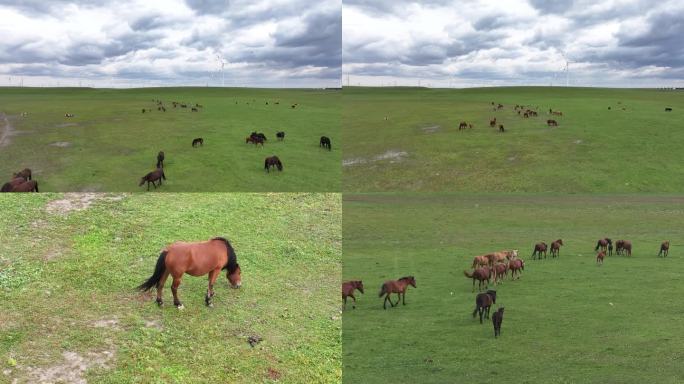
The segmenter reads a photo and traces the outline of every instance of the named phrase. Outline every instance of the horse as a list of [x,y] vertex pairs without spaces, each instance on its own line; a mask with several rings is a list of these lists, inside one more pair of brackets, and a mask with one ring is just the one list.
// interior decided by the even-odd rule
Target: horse
[[489,121],[490,127],[495,127],[496,123],[496,118],[490,119],[490,123]]
[[263,148],[264,144],[264,140],[260,137],[256,136],[250,136],[246,138],[246,143],[252,143],[256,146],[255,147],[259,144],[261,144]]
[[192,142],[192,147],[196,147],[198,145],[203,146],[203,138],[194,138]]
[[327,148],[330,152],[331,150],[331,142],[330,138],[326,137],[327,136],[322,136],[320,139],[319,143],[319,147]]
[[668,107],[666,107],[665,110],[667,112],[671,112],[672,110],[672,108]]
[[552,114],[558,116],[563,116],[563,113],[560,111],[552,111]]
[[285,134],[285,132],[284,131],[280,131],[276,133],[276,136],[279,141],[280,141],[284,140]]
[[193,112],[198,112],[198,108],[194,107],[192,107],[191,110]]
[[604,238],[599,240],[598,239],[595,249],[595,251],[598,251],[600,247],[602,251],[606,251],[609,244],[610,245],[612,246],[612,240],[609,238]]
[[612,256],[613,252],[613,246],[612,244],[608,244],[608,256]]
[[267,138],[264,133],[258,133],[255,131],[250,134],[250,137],[254,137],[262,139],[263,141],[267,141]]
[[518,255],[518,250],[506,250],[494,252],[484,255],[489,261],[488,265],[492,268],[496,262],[502,262],[507,259],[508,260],[515,259]]
[[[405,293],[409,285],[414,286],[412,287],[417,288],[415,278],[412,276],[406,276],[408,277],[403,277],[397,280],[391,280],[384,282],[379,293],[379,298],[386,294],[383,304],[383,309],[386,309],[386,303],[388,299],[392,307],[399,304],[400,299],[405,306]],[[391,293],[398,293],[398,300],[396,304],[393,304],[390,297]]]
[[186,273],[192,276],[202,276],[209,273],[208,289],[205,298],[205,305],[213,307],[211,300],[215,293],[213,287],[221,270],[227,270],[226,276],[232,288],[241,288],[241,270],[234,249],[228,240],[222,237],[216,237],[207,241],[199,242],[174,242],[163,249],[159,256],[152,276],[136,288],[144,292],[156,286],[157,292],[156,302],[160,307],[163,303],[162,293],[166,279],[170,274],[173,280],[172,289],[174,304],[179,310],[185,308],[178,297],[178,287],[181,283],[182,276]]
[[500,335],[504,311],[504,307],[500,307],[494,315],[492,315],[492,319],[494,328],[495,338]]
[[464,271],[464,275],[468,278],[472,278],[473,286],[472,290],[474,293],[475,281],[478,280],[478,291],[482,290],[483,283],[485,284],[485,288],[487,288],[491,278],[494,273],[494,271],[488,267],[476,268],[470,275],[467,271]]
[[31,169],[27,168],[24,169],[16,173],[13,173],[13,177],[15,178],[19,178],[19,177],[23,178],[27,181],[32,180],[32,173]]
[[501,123],[499,126],[499,132],[505,132],[504,127]]
[[512,280],[515,280],[515,276],[517,272],[519,280],[521,273],[521,271],[524,271],[524,261],[521,259],[514,259],[509,262],[509,268],[511,271],[511,276]]
[[343,309],[346,309],[347,297],[351,297],[354,301],[351,308],[355,309],[356,300],[354,295],[354,291],[358,289],[363,295],[364,291],[363,284],[360,280],[358,281],[348,281],[342,283],[342,297],[344,301]]
[[616,254],[621,255],[622,255],[625,251],[627,256],[631,256],[632,254],[632,245],[631,241],[627,240],[618,240],[616,243]]
[[16,187],[27,181],[27,180],[22,177],[16,177],[11,180],[3,185],[1,189],[0,187],[0,192],[12,192],[14,189]]
[[472,268],[474,269],[481,266],[484,267],[484,266],[488,266],[490,262],[487,256],[488,255],[483,255],[479,256],[475,256],[473,260]]
[[551,119],[547,120],[547,125],[550,126],[556,126],[558,125],[556,121]]
[[479,313],[480,321],[481,325],[483,322],[483,313],[485,318],[489,318],[489,314],[491,305],[496,303],[496,290],[489,290],[485,293],[479,293],[476,297],[476,305],[475,309],[472,314],[473,318]]
[[282,171],[283,170],[283,166],[281,161],[280,160],[277,156],[270,156],[272,157],[268,157],[265,159],[264,166],[265,170],[270,173],[270,168],[273,167],[277,167],[278,171]]
[[605,251],[601,250],[603,251],[598,252],[596,260],[597,264],[602,265],[605,255]]
[[163,164],[165,157],[165,156],[163,151],[160,151],[157,156],[157,163],[156,168],[163,168]]
[[508,270],[508,264],[506,263],[498,263],[494,265],[494,274],[495,276],[494,281],[495,285],[501,282],[503,282],[503,279],[507,276]]
[[554,258],[559,256],[559,250],[562,245],[564,245],[562,239],[559,239],[551,243],[551,254]]
[[669,252],[670,243],[669,241],[665,241],[661,243],[661,245],[660,250],[658,256],[660,257],[662,253],[663,255],[663,257],[667,257]]
[[39,192],[38,188],[38,184],[36,180],[31,180],[22,183],[14,187],[11,192]]
[[150,181],[154,185],[155,189],[157,188],[156,181],[159,181],[159,186],[163,185],[162,184],[162,179],[166,180],[164,172],[162,168],[158,168],[154,171],[150,172],[146,175],[142,177],[139,186],[142,186],[147,181],[147,190],[149,191]]
[[542,253],[544,254],[544,258],[546,258],[547,254],[547,250],[548,246],[545,242],[542,242],[535,244],[532,256],[533,261],[535,258],[535,254],[540,260],[541,258]]
[[147,111],[143,108],[142,111],[143,114]]
[[458,130],[461,131],[459,130],[464,130],[468,128],[468,124],[464,121],[462,122],[460,122]]

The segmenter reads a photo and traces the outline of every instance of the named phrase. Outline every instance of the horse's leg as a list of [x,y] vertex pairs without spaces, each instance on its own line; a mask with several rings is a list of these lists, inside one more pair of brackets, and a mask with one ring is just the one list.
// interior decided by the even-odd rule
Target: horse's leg
[[163,301],[162,297],[163,293],[163,289],[165,284],[165,282],[169,275],[169,271],[165,270],[156,286],[157,290],[157,296],[156,301],[159,306],[163,305]]
[[343,295],[343,310],[346,309],[347,297],[348,296]]
[[355,305],[356,301],[355,296],[352,294],[349,296],[353,299],[354,303],[352,304],[352,308],[355,309]]
[[173,280],[172,287],[172,291],[174,299],[174,305],[179,309],[184,309],[184,307],[180,301],[178,297],[178,288],[181,282],[182,274],[179,276],[172,276]]
[[147,191],[149,191],[149,188],[150,182],[151,181],[147,180]]
[[205,298],[205,304],[210,307],[213,307],[213,302],[212,304],[211,299],[214,295],[213,287],[218,276],[220,272],[220,269],[216,269],[212,271],[211,271],[208,276],[208,287],[207,292]]
[[383,304],[383,309],[387,310],[386,309],[386,303],[388,299],[389,293],[385,296],[385,298]]
[[406,291],[402,292],[402,302],[404,306],[405,304],[405,292]]

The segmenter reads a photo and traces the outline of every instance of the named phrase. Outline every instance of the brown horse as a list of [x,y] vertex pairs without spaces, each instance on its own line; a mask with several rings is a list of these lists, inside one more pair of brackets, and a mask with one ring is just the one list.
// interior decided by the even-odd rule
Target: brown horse
[[563,244],[563,243],[562,239],[559,239],[551,243],[551,253],[552,257],[559,257],[559,252],[560,248]]
[[16,187],[27,181],[27,180],[22,177],[18,177],[14,178],[10,181],[4,184],[0,190],[0,192],[12,192],[14,189]]
[[[392,307],[399,304],[400,299],[405,306],[405,293],[409,285],[414,286],[412,287],[417,288],[415,278],[412,276],[406,276],[408,277],[403,277],[397,280],[391,280],[384,282],[379,293],[379,298],[386,294],[383,304],[383,308],[386,309],[386,302],[389,301]],[[398,297],[398,300],[396,304],[392,302],[390,297],[391,293],[397,293]]]
[[181,283],[182,276],[186,273],[193,276],[201,276],[209,273],[209,280],[207,292],[205,298],[205,305],[213,307],[211,300],[214,295],[214,285],[218,276],[223,269],[227,270],[226,276],[232,288],[241,288],[241,270],[234,250],[228,239],[217,237],[207,241],[199,242],[175,242],[163,249],[158,259],[152,276],[136,288],[142,291],[147,291],[155,286],[157,290],[156,304],[163,305],[162,293],[166,279],[171,275],[173,280],[172,289],[174,304],[179,310],[185,308],[178,297],[178,287]]
[[544,255],[544,259],[545,257],[546,259],[548,246],[545,242],[542,242],[535,244],[532,256],[533,261],[535,258],[535,254],[540,260],[541,258],[542,252]]
[[38,184],[36,180],[30,180],[15,186],[11,192],[39,192],[38,188]]
[[467,122],[463,121],[461,122],[460,122],[458,130],[461,131],[459,130],[464,130],[468,128],[468,126]]
[[32,180],[32,173],[31,169],[27,168],[26,168],[21,171],[13,174],[13,178],[19,178],[19,177],[23,178],[27,181]]
[[503,282],[503,279],[507,276],[508,272],[508,263],[498,263],[494,265],[494,271],[495,275],[494,280],[495,285],[498,283]]
[[150,172],[146,175],[142,177],[139,186],[142,186],[147,181],[147,188],[148,192],[150,183],[152,183],[156,190],[157,186],[156,181],[158,181],[160,187],[162,184],[162,179],[166,180],[164,172],[162,168],[158,168],[154,171]]
[[621,255],[625,253],[626,253],[627,257],[632,255],[632,245],[631,241],[627,240],[619,240],[617,241],[616,242],[616,254]]
[[496,118],[492,118],[494,119],[490,119],[490,127],[495,127],[496,125]]
[[519,279],[522,272],[520,271],[524,271],[524,261],[521,259],[514,259],[509,262],[509,268],[511,272],[511,276],[512,280],[516,280],[515,275],[518,274],[518,279]]
[[669,252],[670,243],[669,241],[665,241],[661,243],[661,245],[660,250],[658,256],[661,256],[662,253],[663,257],[667,257]]
[[344,301],[343,309],[346,309],[347,297],[351,297],[354,302],[351,308],[355,309],[356,300],[354,295],[354,291],[358,289],[363,295],[364,291],[362,281],[348,281],[342,283],[342,297]]
[[486,255],[482,255],[480,256],[475,256],[473,260],[472,268],[474,269],[478,267],[488,266],[490,262]]
[[259,144],[261,144],[263,148],[264,144],[264,139],[258,136],[253,135],[246,138],[246,143],[251,143],[255,145],[255,147]]
[[602,265],[605,255],[605,251],[601,250],[603,251],[598,252],[596,259],[597,264]]
[[506,260],[510,260],[516,258],[518,255],[518,250],[505,250],[503,251],[493,252],[484,256],[489,260],[488,266],[493,267],[495,263],[499,262],[503,262]]
[[476,305],[475,309],[472,314],[473,318],[479,313],[480,321],[481,325],[483,322],[483,314],[485,318],[489,318],[489,314],[491,305],[496,303],[496,290],[489,290],[485,293],[479,293],[476,297]]
[[597,250],[598,252],[599,248],[603,251],[607,251],[608,247],[608,245],[612,245],[612,240],[609,238],[605,238],[598,240],[595,249],[596,252]]
[[495,335],[496,339],[500,334],[504,311],[504,307],[500,307],[494,315],[492,315],[492,318]]
[[551,119],[547,120],[547,125],[550,126],[556,126],[559,124],[555,121],[556,120]]
[[484,283],[486,289],[489,283],[492,276],[496,277],[494,274],[494,270],[487,267],[477,268],[470,274],[466,271],[464,271],[464,275],[468,278],[472,278],[473,286],[472,290],[474,293],[475,287],[475,281],[478,280],[478,291],[481,291]]
[[282,171],[283,170],[283,166],[281,161],[280,160],[277,156],[270,156],[272,157],[268,157],[265,159],[264,168],[268,171],[266,172],[270,172],[270,168],[272,167],[276,168],[277,166],[278,171]]

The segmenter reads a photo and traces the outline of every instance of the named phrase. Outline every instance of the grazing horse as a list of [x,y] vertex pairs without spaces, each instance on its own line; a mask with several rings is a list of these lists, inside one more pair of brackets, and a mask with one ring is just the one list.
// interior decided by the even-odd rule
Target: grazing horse
[[320,139],[319,143],[319,147],[327,148],[330,152],[331,148],[331,142],[330,138],[326,137],[327,136],[322,136]]
[[[391,280],[384,282],[379,293],[379,298],[386,294],[383,305],[383,308],[386,309],[386,302],[389,301],[392,307],[399,304],[400,299],[405,306],[405,293],[409,285],[414,286],[412,287],[417,288],[415,278],[412,276],[406,276],[408,277],[403,277],[397,280]],[[398,293],[398,300],[396,304],[393,304],[390,297],[391,293]]]
[[483,324],[483,314],[485,318],[489,318],[489,314],[491,305],[496,303],[496,290],[489,290],[485,293],[479,293],[476,297],[476,305],[475,309],[472,315],[474,319],[479,312],[480,323]]
[[521,273],[521,271],[524,271],[524,261],[521,259],[514,259],[509,262],[509,268],[511,272],[511,276],[512,280],[515,280],[515,276],[517,272],[519,280]]
[[603,251],[598,252],[596,259],[597,264],[602,265],[604,260],[605,255],[606,255],[605,251],[601,250]]
[[165,156],[163,151],[160,151],[157,156],[157,163],[156,168],[163,168],[163,164],[165,157]]
[[626,253],[627,256],[631,256],[632,246],[632,245],[631,241],[627,240],[619,240],[617,241],[616,242],[616,254],[619,255]]
[[250,137],[256,137],[262,139],[263,141],[267,141],[267,138],[264,133],[258,133],[255,131],[250,134]]
[[499,126],[499,132],[505,132],[504,127],[501,123]]
[[264,166],[265,170],[270,173],[270,168],[273,167],[277,167],[278,171],[282,171],[283,170],[283,166],[281,161],[280,160],[277,156],[270,156],[272,157],[268,157],[265,159]]
[[198,112],[198,108],[194,107],[192,107],[191,110],[193,112]]
[[31,169],[27,168],[26,168],[21,171],[16,173],[13,173],[13,177],[15,178],[19,178],[20,177],[25,179],[26,181],[31,180],[32,180],[32,173]]
[[185,273],[194,276],[202,276],[209,273],[208,289],[205,298],[205,305],[213,307],[211,300],[214,295],[214,285],[221,270],[227,270],[226,276],[232,288],[241,288],[241,272],[234,249],[227,239],[221,237],[217,237],[207,241],[199,242],[175,242],[163,249],[158,259],[152,276],[137,288],[142,291],[147,291],[154,287],[158,290],[156,301],[159,306],[163,305],[162,293],[167,276],[171,275],[173,280],[172,289],[174,304],[179,310],[185,308],[178,297],[178,288]]
[[669,252],[670,243],[669,241],[665,241],[661,243],[661,245],[660,250],[658,256],[661,256],[662,253],[663,257],[667,257]]
[[461,122],[460,122],[458,130],[461,131],[459,130],[464,130],[468,128],[468,124],[464,121],[463,121]]
[[665,110],[667,112],[671,112],[672,110],[672,108],[668,107],[666,107]]
[[464,270],[464,275],[468,278],[472,278],[473,286],[472,291],[474,292],[475,282],[477,279],[478,283],[478,291],[482,291],[482,285],[484,284],[486,289],[487,288],[491,278],[494,273],[494,270],[487,267],[477,268],[471,274]]
[[490,127],[495,127],[496,123],[496,118],[490,119],[490,123],[489,121]]
[[535,258],[535,254],[540,260],[541,258],[542,253],[544,254],[544,258],[546,258],[547,254],[547,250],[548,246],[545,242],[542,242],[535,244],[532,256],[533,261]]
[[608,245],[611,245],[612,247],[612,240],[609,238],[605,238],[598,240],[595,249],[595,251],[598,251],[600,247],[602,251],[606,251],[608,249]]
[[194,138],[192,142],[192,147],[196,147],[198,145],[203,146],[203,138]]
[[277,132],[276,135],[277,139],[280,141],[284,140],[285,134],[285,132],[283,131],[279,131],[281,132]]
[[500,335],[502,322],[503,321],[504,307],[500,307],[497,312],[496,311],[494,315],[492,315],[492,319],[494,328],[495,338],[496,338]]
[[38,188],[38,184],[36,180],[31,180],[22,183],[14,187],[11,192],[39,192]]
[[559,239],[551,243],[551,254],[554,258],[559,256],[559,251],[561,246],[564,245],[562,239]]
[[354,291],[358,289],[363,295],[364,291],[363,284],[360,280],[358,281],[348,281],[342,283],[342,297],[344,301],[343,309],[346,309],[347,297],[351,297],[355,303],[352,304],[352,308],[355,309],[356,300],[354,295]]
[[162,179],[166,180],[164,172],[162,168],[158,168],[154,171],[150,172],[146,175],[142,177],[139,186],[142,186],[147,181],[147,188],[148,192],[150,183],[152,183],[156,190],[157,186],[156,181],[158,181],[160,187],[162,184]]
[[547,125],[550,126],[556,126],[558,125],[556,121],[552,119],[548,119],[550,120],[547,120]]
[[142,111],[143,114],[147,111],[143,108]]
[[246,143],[252,143],[256,146],[255,147],[259,144],[261,144],[263,148],[264,144],[264,139],[258,136],[250,136],[246,138]]

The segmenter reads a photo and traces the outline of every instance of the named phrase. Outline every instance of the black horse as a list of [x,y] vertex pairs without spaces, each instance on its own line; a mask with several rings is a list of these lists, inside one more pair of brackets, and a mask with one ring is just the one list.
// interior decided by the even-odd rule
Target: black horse
[[331,148],[331,142],[330,138],[326,137],[327,136],[323,136],[320,138],[319,147],[327,148],[330,152]]
[[281,131],[276,133],[277,139],[281,141],[284,140],[285,134],[285,132]]
[[267,157],[265,160],[264,167],[267,172],[270,172],[270,168],[273,167],[277,167],[278,170],[281,171],[283,170],[283,166],[281,161],[280,160],[277,156],[273,156],[271,157]]
[[160,151],[157,156],[157,163],[156,167],[159,168],[163,168],[163,164],[165,157],[165,156],[163,151]]
[[203,146],[203,138],[195,138],[192,142],[192,146],[195,147],[198,145]]
[[476,306],[473,312],[473,316],[474,318],[479,311],[480,322],[482,325],[483,321],[483,314],[485,318],[489,318],[489,314],[491,305],[496,303],[496,291],[492,290],[489,290],[485,293],[479,293],[476,297]]
[[154,171],[148,173],[148,174],[141,178],[139,185],[140,187],[147,181],[147,189],[149,192],[149,186],[151,182],[154,186],[156,190],[157,184],[154,182],[158,181],[160,187],[162,184],[162,179],[166,181],[166,178],[163,169],[159,168]]

